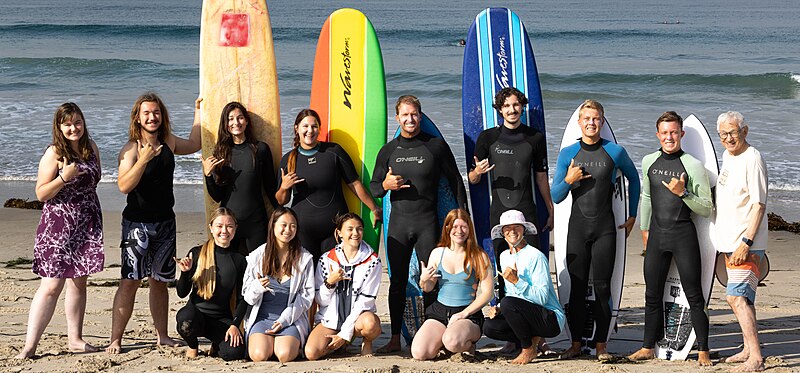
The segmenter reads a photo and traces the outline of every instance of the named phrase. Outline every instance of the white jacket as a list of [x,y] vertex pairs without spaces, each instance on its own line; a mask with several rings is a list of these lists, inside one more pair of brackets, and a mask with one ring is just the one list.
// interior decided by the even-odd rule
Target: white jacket
[[334,289],[329,289],[324,283],[331,269],[336,270],[342,265],[347,266],[355,266],[349,275],[352,279],[351,297],[351,312],[346,317],[337,335],[343,339],[350,341],[353,339],[355,324],[361,313],[367,311],[376,313],[375,298],[377,297],[380,285],[382,269],[381,262],[378,256],[370,246],[362,241],[359,250],[353,259],[348,261],[339,245],[321,256],[316,273],[316,301],[319,307],[316,317],[316,322],[320,323],[327,328],[336,330],[338,325],[338,295]]
[[[300,273],[294,273],[290,279],[288,304],[277,320],[285,327],[294,324],[298,329],[301,339],[301,345],[303,345],[310,331],[308,312],[314,298],[314,280],[313,257],[307,250],[301,248],[300,263],[299,262]],[[247,267],[244,275],[242,292],[244,299],[249,305],[245,319],[245,330],[248,334],[250,329],[255,323],[265,290],[258,279],[263,277],[261,269],[265,248],[265,243],[247,255]]]

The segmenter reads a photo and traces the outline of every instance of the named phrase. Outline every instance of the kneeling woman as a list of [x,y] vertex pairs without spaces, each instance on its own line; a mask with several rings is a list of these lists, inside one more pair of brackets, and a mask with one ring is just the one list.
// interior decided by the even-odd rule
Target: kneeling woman
[[279,206],[272,214],[269,221],[270,233],[265,244],[253,251],[247,258],[247,267],[244,277],[244,299],[250,305],[245,318],[245,328],[247,332],[248,354],[253,361],[263,361],[268,359],[274,354],[281,363],[293,360],[297,357],[309,331],[308,311],[314,297],[314,272],[311,254],[301,247],[297,232],[298,228],[297,217],[293,210]]
[[310,360],[316,360],[342,347],[356,337],[362,337],[361,355],[366,356],[372,354],[372,343],[381,333],[380,320],[377,316],[375,302],[380,285],[382,267],[379,257],[371,247],[363,241],[363,220],[355,213],[347,213],[337,217],[334,236],[338,242],[337,246],[324,254],[319,262],[316,273],[316,302],[320,306],[316,318],[317,325],[311,333],[305,348],[305,355]]
[[451,352],[456,353],[474,350],[475,343],[480,339],[483,320],[482,309],[492,297],[494,284],[491,265],[488,256],[477,244],[473,225],[467,212],[461,209],[454,209],[446,216],[439,246],[431,252],[427,267],[423,261],[420,279],[420,287],[427,292],[432,290],[437,281],[439,282],[438,299],[425,310],[426,320],[414,337],[411,348],[412,357],[419,360],[427,360],[436,357],[442,347]]
[[498,307],[492,307],[483,329],[486,336],[493,339],[519,343],[523,350],[511,363],[518,364],[527,364],[537,356],[537,347],[541,338],[550,338],[559,335],[565,324],[565,315],[556,296],[550,275],[548,261],[542,252],[526,243],[523,236],[536,234],[536,227],[531,223],[526,221],[522,212],[510,209],[501,215],[499,224],[492,229],[492,238],[505,238],[510,250],[503,251],[500,256],[500,266],[505,283],[506,296],[502,299]]
[[[237,228],[237,222],[231,210],[221,206],[213,212],[209,228],[213,238],[201,246],[194,247],[186,257],[175,260],[181,273],[176,285],[178,297],[184,298],[191,293],[188,303],[176,314],[177,331],[188,344],[187,357],[193,358],[198,356],[198,337],[205,337],[212,342],[212,351],[217,351],[220,358],[227,361],[243,359],[246,351],[239,327],[248,308],[241,295],[242,281],[246,266],[245,257],[230,247]],[[232,303],[236,305],[235,311],[230,310]]]

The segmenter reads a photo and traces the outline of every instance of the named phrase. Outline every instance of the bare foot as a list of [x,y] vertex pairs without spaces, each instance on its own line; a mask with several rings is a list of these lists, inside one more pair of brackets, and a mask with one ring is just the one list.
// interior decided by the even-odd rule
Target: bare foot
[[765,367],[762,360],[754,359],[748,359],[748,360],[736,367],[730,370],[732,372],[757,372],[764,371]]
[[738,353],[732,356],[722,358],[720,361],[722,363],[738,363],[747,361],[749,357],[749,354],[747,350],[743,350]]
[[520,353],[515,359],[511,361],[511,364],[523,365],[529,363],[535,359],[537,355],[537,347],[534,345],[528,348],[523,348]]
[[377,353],[382,354],[386,354],[400,351],[401,349],[400,339],[399,335],[393,335],[388,343],[377,350]]
[[655,358],[655,354],[654,349],[641,348],[641,349],[632,354],[628,356],[628,359],[632,361],[639,361],[650,360]]
[[363,340],[362,342],[360,354],[363,356],[367,357],[369,356],[373,356],[373,348],[372,341]]
[[177,347],[185,345],[182,341],[176,340],[172,338],[167,336],[168,337],[159,338],[157,345],[160,346]]
[[32,359],[35,355],[35,350],[33,351],[22,351],[17,355],[13,358],[16,359]]
[[570,359],[581,355],[581,347],[577,347],[573,345],[568,349],[563,352],[560,356],[560,359]]
[[198,349],[194,349],[190,348],[186,350],[186,357],[190,359],[194,359],[198,357],[199,352]]
[[608,361],[614,359],[613,355],[609,354],[607,351],[607,343],[597,343],[596,346],[596,356],[599,361]]
[[121,340],[113,340],[105,349],[106,353],[111,354],[118,354],[122,352],[121,345]]
[[87,353],[91,353],[100,351],[100,349],[82,340],[77,341],[68,343],[68,347],[69,351],[75,353],[79,353],[83,352]]
[[698,354],[698,365],[701,366],[713,366],[713,363],[710,358],[710,352],[708,351],[699,351]]

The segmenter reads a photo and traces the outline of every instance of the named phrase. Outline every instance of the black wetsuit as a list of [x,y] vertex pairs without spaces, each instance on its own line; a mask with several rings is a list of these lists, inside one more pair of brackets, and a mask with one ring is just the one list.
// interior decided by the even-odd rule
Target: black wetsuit
[[[635,217],[639,194],[639,183],[638,172],[624,149],[620,146],[605,140],[590,145],[580,141],[560,151],[551,192],[554,202],[561,203],[571,191],[572,197],[571,217],[568,224],[567,251],[567,266],[571,283],[569,306],[566,310],[571,333],[572,341],[581,341],[586,317],[586,298],[590,269],[591,268],[595,300],[592,305],[596,328],[596,342],[605,344],[611,324],[610,283],[615,264],[617,230],[612,205],[617,169],[622,171],[629,183],[629,215]],[[592,177],[568,184],[563,180],[572,159],[575,167],[581,167]]]
[[[521,125],[515,129],[510,129],[503,125],[483,131],[478,137],[475,148],[475,156],[480,160],[487,159],[494,168],[490,173],[490,180],[492,200],[490,208],[490,228],[499,224],[500,215],[506,211],[514,209],[522,212],[526,219],[541,228],[537,221],[533,175],[536,172],[547,172],[548,164],[545,139],[542,133],[532,127]],[[508,249],[508,245],[503,238],[493,240],[495,263],[499,263],[500,252]],[[537,235],[526,235],[525,240],[532,246],[536,247],[548,257],[550,247],[542,247]],[[500,298],[504,296],[505,290],[503,277],[499,276],[497,286]]]
[[[643,171],[645,180],[642,204],[642,220],[647,219],[650,215],[649,221],[641,223],[643,230],[649,230],[647,246],[644,262],[644,272],[646,285],[645,302],[645,327],[643,347],[652,349],[663,335],[664,329],[664,318],[663,299],[664,287],[671,261],[675,261],[683,288],[690,307],[692,325],[695,329],[699,351],[708,351],[709,320],[705,312],[705,300],[702,292],[701,279],[701,255],[696,229],[690,214],[694,210],[707,217],[711,212],[710,188],[705,169],[698,161],[682,151],[670,155],[659,151],[645,157],[643,161]],[[662,181],[668,183],[674,178],[679,179],[685,174],[686,188],[689,193],[688,197],[680,198],[663,185]]]
[[[440,178],[444,175],[457,199],[459,206],[466,209],[467,205],[465,189],[452,152],[443,139],[431,137],[423,132],[413,138],[409,139],[399,136],[383,146],[379,152],[370,185],[373,196],[382,198],[386,193],[382,185],[390,166],[394,175],[402,176],[410,187],[391,192],[391,211],[387,243],[387,257],[391,270],[389,301],[392,335],[400,334],[406,294],[405,293],[412,251],[415,247],[419,259],[426,260],[435,246],[439,237],[440,228],[437,217],[437,197]],[[425,292],[425,307],[436,301],[437,291]]]
[[231,245],[239,250],[243,254],[247,254],[262,244],[266,242],[267,232],[267,213],[262,192],[270,199],[273,207],[278,205],[275,200],[276,184],[272,155],[268,145],[260,141],[254,144],[246,143],[232,145],[229,164],[218,168],[211,175],[206,177],[206,188],[210,196],[222,206],[231,209],[235,214],[237,221],[237,230],[235,238]]
[[[177,295],[183,298],[191,293],[189,300],[185,306],[176,313],[177,331],[192,349],[198,349],[198,337],[204,337],[209,339],[221,358],[227,361],[245,358],[246,348],[244,342],[236,347],[230,347],[230,341],[225,342],[225,335],[230,326],[239,326],[243,319],[247,310],[247,304],[244,300],[241,292],[244,273],[247,265],[245,257],[240,254],[215,245],[214,256],[216,275],[214,292],[211,298],[207,300],[198,295],[192,280],[196,270],[201,246],[191,248],[192,268],[186,272],[182,272],[176,284]],[[236,300],[235,312],[231,312],[231,301],[234,296]]]
[[[342,180],[346,185],[359,180],[359,176],[350,157],[342,147],[335,143],[327,142],[319,142],[317,147],[310,150],[298,149],[296,168],[297,177],[305,180],[292,188],[292,207],[298,215],[299,221],[299,228],[297,232],[302,246],[312,254],[316,263],[321,255],[336,246],[333,236],[335,228],[334,220],[337,215],[349,212],[344,196],[342,185]],[[281,167],[286,171],[290,153],[286,153],[281,160]]]

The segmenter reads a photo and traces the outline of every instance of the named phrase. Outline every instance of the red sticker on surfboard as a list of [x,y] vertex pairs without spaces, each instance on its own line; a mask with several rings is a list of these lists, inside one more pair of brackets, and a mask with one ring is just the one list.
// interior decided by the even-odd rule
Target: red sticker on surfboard
[[221,20],[219,45],[229,47],[243,47],[248,44],[249,32],[249,15],[240,13],[223,13]]

